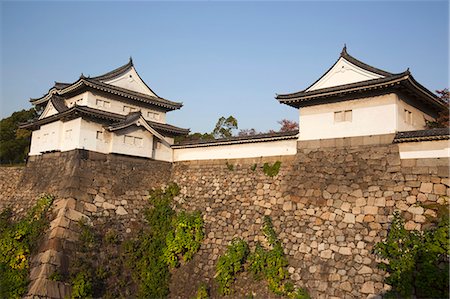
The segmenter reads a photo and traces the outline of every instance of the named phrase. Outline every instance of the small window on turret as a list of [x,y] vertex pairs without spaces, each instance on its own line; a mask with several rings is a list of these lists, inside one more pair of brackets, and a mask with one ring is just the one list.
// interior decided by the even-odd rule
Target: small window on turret
[[412,124],[413,120],[412,119],[412,112],[406,109],[404,109],[404,119],[405,123],[410,124]]
[[334,122],[352,122],[352,110],[346,110],[344,111],[340,111],[334,112]]

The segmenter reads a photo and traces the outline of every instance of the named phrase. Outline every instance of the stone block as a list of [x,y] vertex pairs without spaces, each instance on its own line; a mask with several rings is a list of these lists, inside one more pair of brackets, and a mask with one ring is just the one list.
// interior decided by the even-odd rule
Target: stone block
[[85,202],[84,204],[84,208],[86,211],[94,213],[97,212],[97,206],[93,204]]
[[348,223],[353,223],[354,225],[356,218],[354,217],[356,216],[351,213],[346,213],[344,217],[343,222]]
[[103,208],[108,210],[109,209],[114,209],[115,211],[116,207],[115,205],[108,202],[103,202],[102,206]]
[[360,292],[366,294],[371,294],[375,293],[374,284],[374,282],[372,281],[367,281],[369,282],[365,282],[361,288]]
[[349,247],[342,247],[339,249],[339,253],[343,255],[351,255],[352,253],[352,249]]
[[385,207],[386,205],[386,201],[385,197],[381,197],[379,198],[375,198],[375,206],[381,207]]
[[443,184],[434,184],[433,190],[435,194],[440,195],[446,195],[447,191],[447,187]]
[[363,274],[372,274],[373,272],[372,268],[371,268],[367,266],[363,265],[359,271],[358,270],[358,274],[362,275]]
[[364,213],[367,214],[375,215],[378,214],[378,207],[376,206],[365,206],[364,209]]
[[329,259],[332,257],[332,251],[328,249],[326,250],[325,250],[320,253],[320,257],[322,258]]

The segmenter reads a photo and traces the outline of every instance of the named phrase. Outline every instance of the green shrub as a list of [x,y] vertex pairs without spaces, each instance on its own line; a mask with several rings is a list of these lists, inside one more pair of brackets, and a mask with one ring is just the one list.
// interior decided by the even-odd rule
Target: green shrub
[[209,292],[207,287],[206,284],[202,283],[201,283],[197,291],[196,296],[192,299],[209,299]]
[[281,242],[279,241],[271,220],[267,215],[264,218],[262,230],[267,241],[271,248],[270,250],[266,250],[260,243],[257,243],[254,252],[249,255],[249,269],[256,279],[265,278],[271,291],[278,295],[284,295],[293,298],[309,298],[307,297],[298,297],[301,296],[309,296],[306,290],[300,289],[296,290],[293,284],[289,279],[289,274],[287,270],[288,260],[284,254]]
[[448,262],[450,254],[449,235],[449,226],[448,207],[447,211],[440,220],[437,225],[423,232],[415,231],[409,231],[404,228],[404,222],[399,213],[395,213],[388,235],[385,241],[377,243],[374,248],[374,253],[387,261],[381,262],[378,266],[390,274],[386,279],[386,283],[392,286],[392,290],[385,296],[400,297],[439,298],[449,298],[449,264]]
[[228,170],[230,171],[234,171],[234,165],[229,163],[227,160],[226,165]]
[[281,162],[280,161],[276,161],[273,165],[267,164],[269,163],[264,163],[263,168],[263,170],[264,174],[270,177],[272,177],[276,176],[279,172],[281,166]]
[[48,225],[48,220],[46,216],[55,197],[48,195],[43,195],[29,212],[26,217],[16,222],[11,221],[11,212],[8,208],[0,213],[0,298],[19,298],[26,292],[28,283],[29,260],[32,252],[37,246],[37,241]]
[[219,293],[223,295],[230,294],[231,292],[231,286],[235,279],[236,274],[242,271],[243,267],[248,255],[249,251],[248,244],[244,241],[240,239],[233,239],[230,245],[229,245],[225,254],[219,257],[218,262],[216,266],[216,272],[215,277],[219,285]]
[[92,277],[89,272],[80,272],[78,273],[77,273],[72,282],[72,290],[71,297],[72,299],[85,298],[92,298],[93,290],[92,279],[93,281]]
[[174,267],[178,266],[180,257],[185,261],[189,261],[199,249],[204,236],[203,229],[204,223],[201,215],[199,212],[191,213],[181,212],[176,218],[174,225],[175,230],[169,232],[166,237],[166,246],[163,251],[164,253],[164,259],[169,266]]

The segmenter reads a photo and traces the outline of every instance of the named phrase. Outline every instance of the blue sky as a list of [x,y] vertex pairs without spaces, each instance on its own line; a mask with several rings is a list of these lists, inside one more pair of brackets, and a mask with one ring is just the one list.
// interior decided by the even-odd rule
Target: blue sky
[[1,94],[0,119],[15,111],[31,107],[28,98],[41,96],[52,86],[54,81],[73,82],[83,73],[92,76],[101,74],[126,63],[131,54],[137,70],[146,83],[160,96],[185,103],[180,111],[169,113],[168,121],[175,125],[188,128],[195,132],[210,132],[220,116],[234,115],[238,120],[240,129],[253,128],[262,131],[279,128],[277,121],[284,118],[297,120],[297,110],[278,103],[274,98],[275,94],[299,91],[310,85],[336,61],[345,42],[351,55],[371,65],[395,73],[404,71],[408,66],[416,79],[432,91],[449,86],[449,1],[387,1],[303,2],[43,2],[1,2]]

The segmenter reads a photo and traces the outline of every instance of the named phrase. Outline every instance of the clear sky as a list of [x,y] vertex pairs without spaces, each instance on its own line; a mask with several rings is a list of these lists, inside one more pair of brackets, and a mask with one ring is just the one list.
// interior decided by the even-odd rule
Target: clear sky
[[345,42],[351,55],[373,66],[395,73],[404,71],[409,67],[414,77],[431,91],[448,87],[449,75],[449,1],[408,1],[254,2],[209,2],[1,2],[1,95],[0,118],[6,117],[14,111],[31,107],[28,101],[30,97],[38,97],[46,93],[55,81],[75,82],[81,73],[92,76],[101,74],[126,63],[131,55],[138,72],[147,84],[161,97],[185,103],[181,110],[169,113],[168,122],[198,132],[210,132],[219,117],[233,115],[238,119],[240,129],[251,128],[261,131],[280,128],[276,121],[284,118],[298,120],[296,109],[278,103],[274,98],[276,93],[290,93],[306,88],[327,70],[337,59]]

